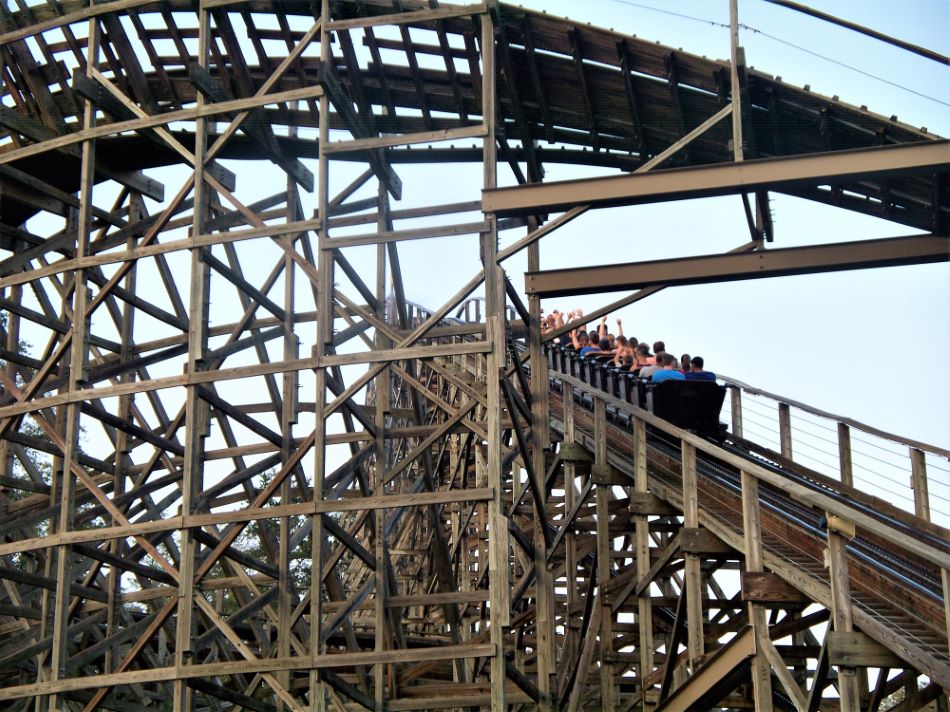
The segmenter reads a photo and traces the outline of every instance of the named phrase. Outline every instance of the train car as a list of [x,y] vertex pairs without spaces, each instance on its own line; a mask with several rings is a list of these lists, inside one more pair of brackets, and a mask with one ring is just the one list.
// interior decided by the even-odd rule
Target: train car
[[614,397],[647,410],[679,427],[716,440],[721,441],[726,436],[726,425],[719,420],[726,393],[725,387],[713,381],[669,381],[654,383],[638,377],[627,369],[614,366],[610,360],[597,355],[581,357],[572,349],[556,344],[547,345],[549,368],[582,381],[596,389],[605,392]]

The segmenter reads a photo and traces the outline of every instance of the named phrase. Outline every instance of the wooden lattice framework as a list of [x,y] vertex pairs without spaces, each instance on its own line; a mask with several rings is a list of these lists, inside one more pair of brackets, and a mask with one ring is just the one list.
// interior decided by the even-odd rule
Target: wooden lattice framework
[[[551,196],[561,215],[548,222],[531,196],[509,208],[492,207],[505,163],[519,184],[541,182],[545,161],[581,162],[636,173],[771,157],[773,173],[752,191],[749,252],[772,238],[767,190],[779,190],[947,234],[946,145],[923,131],[782,84],[769,77],[585,26],[496,5],[442,6],[435,2],[264,2],[122,0],[109,3],[52,2],[2,9],[3,150],[0,154],[0,296],[4,312],[0,415],[0,701],[8,709],[403,709],[528,707],[582,709],[676,708],[675,689],[729,636],[711,673],[733,704],[773,705],[769,664],[786,690],[820,676],[801,662],[816,655],[807,628],[828,612],[795,624],[809,599],[825,603],[823,588],[790,589],[770,579],[759,600],[782,612],[799,649],[782,654],[764,638],[766,604],[721,601],[714,620],[698,584],[735,565],[765,576],[761,543],[704,536],[695,496],[648,492],[645,420],[637,421],[629,473],[611,465],[603,400],[577,432],[570,399],[552,405],[539,330],[540,296],[523,299],[502,265],[510,255],[527,250],[529,270],[539,270],[539,239],[591,207]],[[406,274],[434,268],[405,242],[428,239],[467,240],[478,245],[471,278],[440,306],[416,307]],[[865,166],[837,175],[830,190],[818,172],[791,182],[787,155],[919,143],[925,150],[883,173]],[[437,184],[441,165],[468,162],[480,167],[463,202],[396,208],[403,189],[399,166],[420,162]],[[919,693],[929,703],[946,683],[946,613],[937,606],[931,620],[943,619],[944,656],[903,653],[936,682]],[[279,186],[265,193],[232,159],[266,159],[279,170]],[[759,528],[755,477],[743,474],[748,531]],[[937,550],[927,561],[947,587],[948,554]],[[842,706],[869,691],[841,683]],[[826,683],[813,689],[793,704],[818,705]],[[828,543],[840,570],[844,545],[833,531]],[[840,600],[833,608],[844,633],[853,625]],[[504,228],[526,233],[499,249]],[[683,664],[664,652],[684,639]],[[680,465],[684,493],[695,473]],[[623,512],[614,487],[628,492]],[[839,579],[829,590],[847,600]],[[565,440],[555,459],[551,437]]]

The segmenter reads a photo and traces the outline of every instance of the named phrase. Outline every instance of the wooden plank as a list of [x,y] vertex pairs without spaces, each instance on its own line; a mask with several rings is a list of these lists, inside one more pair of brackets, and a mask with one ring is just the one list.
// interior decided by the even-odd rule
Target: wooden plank
[[36,144],[32,144],[0,155],[0,164],[8,163],[80,143],[120,133],[164,126],[168,124],[183,121],[189,121],[257,108],[271,104],[276,104],[320,97],[323,93],[323,87],[315,85],[258,96],[248,97],[225,102],[204,105],[126,121],[115,122],[81,130]]
[[392,13],[367,17],[330,21],[327,26],[329,31],[336,32],[346,30],[369,27],[428,23],[440,20],[484,14],[487,10],[487,4],[464,5],[433,9]]
[[[747,627],[714,654],[682,685],[655,707],[655,712],[683,712],[697,708],[704,696],[732,671],[755,654],[755,641],[751,627]],[[720,700],[705,700],[706,704],[718,702]]]
[[62,679],[56,682],[41,682],[0,688],[0,700],[10,700],[110,686],[120,686],[189,679],[295,670],[303,671],[378,664],[391,664],[468,658],[491,657],[494,652],[490,644],[466,644],[372,652],[364,652],[293,656],[289,658],[273,658],[159,667],[100,675],[88,675]]
[[629,509],[634,515],[651,516],[670,516],[680,514],[679,510],[666,501],[649,492],[635,492],[628,494],[629,504]]
[[630,486],[633,484],[631,478],[624,473],[609,465],[595,465],[591,466],[591,476],[595,485],[606,486]]
[[487,135],[484,124],[477,124],[457,128],[396,135],[375,137],[332,142],[323,148],[324,152],[331,154],[394,147],[399,146],[474,138],[483,138]]
[[902,659],[880,644],[863,633],[855,631],[848,632],[836,631],[829,631],[827,635],[827,645],[830,664],[835,666],[856,667],[902,668],[907,665]]
[[787,665],[770,639],[765,638],[758,641],[762,652],[768,660],[776,676],[781,683],[783,688],[792,700],[797,710],[804,710],[807,705],[807,698],[795,679],[789,671]]
[[731,546],[724,542],[707,529],[700,527],[683,527],[680,532],[681,538],[681,550],[685,553],[703,556],[707,555],[738,554]]
[[487,231],[488,227],[485,221],[451,225],[401,230],[382,231],[369,234],[333,238],[328,241],[334,248],[340,248],[412,240],[475,234],[480,235]]
[[768,604],[777,604],[782,605],[792,603],[803,603],[809,600],[806,596],[779,577],[774,573],[758,571],[746,571],[742,573],[741,588],[742,601]]
[[[705,646],[704,635],[705,618],[702,604],[703,594],[705,587],[699,554],[684,552],[683,543],[687,535],[681,530],[679,534],[680,547],[684,554],[685,581],[687,605],[687,637],[688,657],[691,670],[695,671],[695,667],[703,655]],[[699,525],[698,480],[696,449],[684,441],[681,445],[682,480],[682,489],[684,506],[683,527],[688,531],[697,529]]]

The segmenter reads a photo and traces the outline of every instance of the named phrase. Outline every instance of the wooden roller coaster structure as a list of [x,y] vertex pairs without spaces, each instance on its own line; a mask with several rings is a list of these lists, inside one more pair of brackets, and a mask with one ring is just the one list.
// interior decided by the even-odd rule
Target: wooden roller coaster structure
[[[915,512],[904,512],[853,488],[849,421],[838,419],[839,479],[807,471],[793,460],[787,398],[778,403],[781,451],[726,449],[653,417],[606,378],[571,366],[540,332],[541,298],[609,284],[630,294],[585,318],[592,319],[674,284],[948,260],[948,143],[934,135],[746,69],[734,34],[732,62],[713,61],[646,41],[493,2],[458,6],[418,0],[112,0],[20,2],[0,7],[0,360],[0,708],[12,710],[405,710],[946,709],[950,567],[947,530],[929,521],[927,462],[950,452],[909,441]],[[727,194],[744,196],[750,240],[726,256],[599,267],[584,276],[539,270],[543,237],[595,208]],[[769,251],[771,190],[890,219],[918,236]],[[411,283],[440,278],[419,242],[454,241],[472,276],[440,304],[414,305]],[[544,165],[593,165],[611,176],[545,184]],[[742,443],[742,384],[730,383],[731,440]],[[515,254],[528,262],[525,289],[504,270]],[[411,208],[392,205],[417,185]]]

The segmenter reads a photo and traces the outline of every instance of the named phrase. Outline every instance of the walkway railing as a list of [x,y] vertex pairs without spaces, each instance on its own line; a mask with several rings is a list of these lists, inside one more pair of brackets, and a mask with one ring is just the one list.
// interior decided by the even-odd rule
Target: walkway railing
[[723,377],[721,381],[731,390],[722,413],[731,433],[779,453],[782,457],[836,479],[847,485],[887,500],[895,506],[946,527],[950,525],[950,450],[883,431],[852,419],[832,414],[784,397],[755,388],[736,379]]

